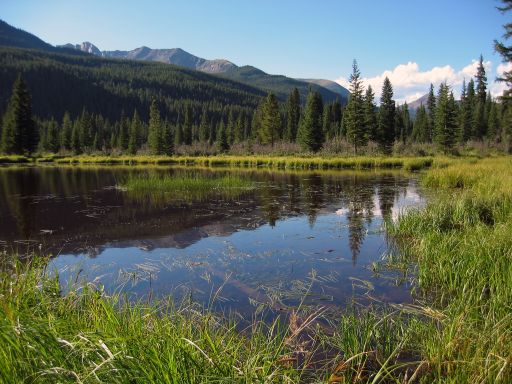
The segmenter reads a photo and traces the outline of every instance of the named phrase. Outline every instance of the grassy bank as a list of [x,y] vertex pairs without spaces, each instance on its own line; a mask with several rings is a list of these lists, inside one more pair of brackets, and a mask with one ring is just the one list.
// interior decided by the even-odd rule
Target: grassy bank
[[[280,157],[258,156],[186,156],[176,157],[154,156],[78,156],[74,157],[53,158],[51,161],[58,164],[91,164],[95,163],[112,164],[171,164],[205,166],[213,167],[218,166],[243,167],[262,167],[288,169],[386,169],[398,168],[408,170],[418,170],[430,167],[434,160],[430,157],[324,157],[300,157],[286,156]],[[50,162],[50,160],[43,158],[38,161]]]
[[446,376],[447,382],[457,383],[478,382],[492,383],[499,382],[508,383],[512,380],[512,159],[508,158],[482,160],[472,164],[466,163],[453,164],[444,168],[430,170],[423,179],[424,186],[437,189],[437,197],[425,209],[411,212],[389,228],[408,259],[417,263],[417,278],[422,308],[430,308],[432,314],[427,316],[431,331],[426,333],[419,346],[432,383]]

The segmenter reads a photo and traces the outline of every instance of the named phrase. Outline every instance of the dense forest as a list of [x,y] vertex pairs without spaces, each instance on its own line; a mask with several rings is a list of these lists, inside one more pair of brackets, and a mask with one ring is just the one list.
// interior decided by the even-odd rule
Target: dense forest
[[385,78],[378,107],[372,87],[364,88],[356,60],[350,78],[350,97],[347,106],[339,100],[325,103],[320,92],[311,89],[305,99],[295,87],[284,101],[274,94],[234,81],[166,64],[107,59],[84,55],[73,55],[15,48],[0,47],[0,74],[1,152],[8,154],[58,153],[130,153],[173,154],[176,147],[203,144],[206,153],[226,152],[235,144],[243,142],[248,153],[254,143],[273,147],[277,143],[296,143],[303,152],[318,152],[326,142],[346,141],[345,152],[352,154],[364,153],[369,143],[385,154],[392,152],[397,143],[406,146],[413,143],[432,143],[440,151],[448,153],[469,141],[478,141],[510,151],[512,147],[512,111],[507,98],[494,100],[487,89],[487,79],[481,56],[475,78],[463,84],[460,101],[455,101],[450,84],[442,83],[437,91],[431,84],[426,105],[420,106],[413,117],[407,105],[398,105],[393,98],[393,85]]

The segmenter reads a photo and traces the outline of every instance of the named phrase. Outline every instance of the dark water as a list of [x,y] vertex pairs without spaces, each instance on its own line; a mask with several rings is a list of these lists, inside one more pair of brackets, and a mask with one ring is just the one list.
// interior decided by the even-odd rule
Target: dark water
[[[68,287],[75,282],[92,281],[110,291],[122,291],[134,298],[156,297],[171,294],[178,300],[189,299],[245,313],[265,305],[278,309],[304,302],[341,306],[364,294],[388,302],[407,302],[411,300],[409,283],[399,272],[376,270],[376,265],[387,251],[386,237],[382,230],[383,217],[393,218],[406,206],[422,204],[414,176],[399,173],[347,172],[325,173],[292,173],[242,170],[236,171],[169,168],[81,167],[0,167],[0,247],[25,253],[27,249],[54,255],[50,265],[50,271],[58,271],[63,286]],[[199,172],[207,178],[231,172],[254,181],[255,188],[236,197],[211,196],[201,201],[189,201],[171,197],[163,199],[133,197],[129,192],[117,188],[129,175],[142,172],[174,173]]]

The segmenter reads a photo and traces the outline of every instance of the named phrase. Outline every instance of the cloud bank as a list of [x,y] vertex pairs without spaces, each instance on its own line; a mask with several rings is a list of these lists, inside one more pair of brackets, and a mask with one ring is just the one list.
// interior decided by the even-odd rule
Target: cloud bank
[[[449,65],[434,67],[428,70],[422,70],[416,62],[409,62],[405,64],[399,64],[394,69],[385,71],[378,76],[362,79],[365,87],[371,85],[376,96],[376,101],[378,105],[384,78],[388,77],[393,87],[394,93],[394,99],[401,104],[414,101],[428,92],[431,83],[435,86],[436,93],[439,86],[442,82],[446,82],[452,89],[456,98],[459,98],[464,78],[467,82],[476,74],[478,63],[475,59],[471,63],[459,70],[455,69]],[[484,61],[484,66],[488,81],[488,89],[494,97],[501,95],[505,88],[505,84],[494,82],[495,78],[500,75],[506,70],[512,70],[512,64],[499,64],[495,71],[491,61]],[[347,88],[349,87],[348,76],[346,77],[340,77],[334,81]]]

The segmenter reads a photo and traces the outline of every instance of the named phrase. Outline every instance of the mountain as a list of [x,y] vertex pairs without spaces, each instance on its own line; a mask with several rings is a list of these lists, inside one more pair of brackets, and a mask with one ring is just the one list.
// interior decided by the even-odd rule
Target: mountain
[[340,98],[342,103],[346,103],[348,99],[348,90],[334,82],[327,80],[306,80],[294,79],[281,75],[270,75],[259,69],[251,66],[244,66],[240,67],[229,61],[222,59],[208,60],[189,53],[180,48],[164,49],[154,49],[144,46],[128,51],[101,51],[91,43],[85,42],[81,44],[67,44],[59,47],[72,48],[99,56],[111,58],[146,61],[153,61],[176,65],[208,73],[218,74],[224,77],[269,91],[273,91],[281,101],[285,101],[293,88],[298,88],[304,102],[310,87],[320,93],[325,101],[329,102]]
[[427,108],[428,94],[428,93],[415,100],[410,103],[408,103],[408,107],[410,111],[412,110],[416,111],[422,104],[425,108]]
[[157,100],[163,118],[175,122],[179,115],[183,116],[183,111],[186,105],[191,106],[197,125],[203,109],[207,112],[209,117],[215,122],[227,117],[230,108],[249,116],[265,94],[262,90],[224,78],[168,64],[103,58],[90,55],[79,56],[60,53],[0,46],[0,84],[5,84],[0,89],[0,110],[6,105],[11,95],[11,87],[18,74],[22,72],[32,97],[34,114],[41,118],[48,119],[53,117],[60,120],[66,110],[74,117],[79,116],[84,108],[89,112],[99,114],[111,121],[118,121],[123,112],[131,116],[135,108],[146,121],[150,103],[153,98]]
[[329,90],[340,95],[340,96],[348,101],[349,93],[348,89],[333,81],[324,79],[296,79],[303,82],[306,82],[316,84]]
[[304,104],[310,88],[319,92],[322,96],[324,102],[331,102],[341,98],[342,105],[347,103],[348,99],[320,85],[294,79],[281,75],[270,75],[259,69],[252,66],[241,66],[219,75],[230,79],[251,85],[264,90],[274,92],[278,98],[282,101],[286,100],[291,91],[296,87],[299,91],[302,101]]

